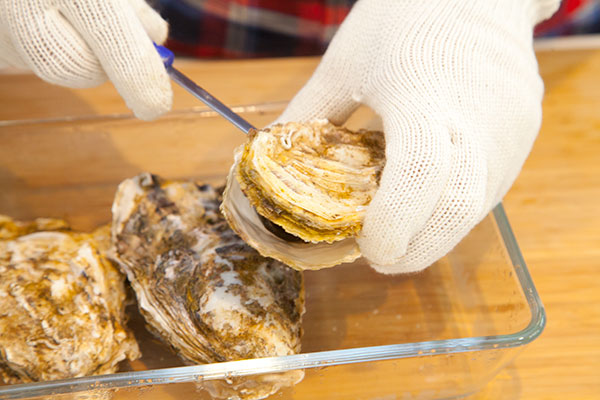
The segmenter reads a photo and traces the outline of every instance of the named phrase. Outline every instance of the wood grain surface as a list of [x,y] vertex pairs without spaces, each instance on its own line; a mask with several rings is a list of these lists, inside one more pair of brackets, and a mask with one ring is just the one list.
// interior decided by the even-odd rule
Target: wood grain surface
[[[519,177],[505,199],[505,207],[526,261],[546,309],[548,320],[544,333],[482,391],[471,399],[600,399],[600,211],[600,50],[555,50],[538,51],[541,72],[546,84],[543,125],[536,144]],[[236,105],[289,100],[308,78],[319,61],[314,58],[225,62],[207,61],[177,61],[178,67],[228,104]],[[0,75],[0,121],[129,113],[123,102],[110,84],[87,90],[73,90],[49,85],[25,74]],[[176,86],[174,109],[180,110],[198,106],[197,101]]]
[[[546,86],[543,123],[538,139],[519,177],[504,200],[505,207],[517,239],[546,309],[548,321],[543,335],[523,352],[490,386],[519,385],[516,398],[527,399],[600,399],[600,122],[600,50],[538,51],[540,70]],[[479,398],[487,398],[484,392]]]

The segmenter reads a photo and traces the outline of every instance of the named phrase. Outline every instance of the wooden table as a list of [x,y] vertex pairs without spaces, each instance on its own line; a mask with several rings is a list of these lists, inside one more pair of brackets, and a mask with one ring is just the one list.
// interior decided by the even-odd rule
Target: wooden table
[[[546,308],[548,320],[545,332],[473,399],[571,399],[600,398],[600,294],[599,287],[600,273],[600,50],[584,49],[554,51],[550,45],[538,51],[541,72],[547,88],[544,104],[544,121],[540,135],[523,171],[505,199],[505,206],[523,253]],[[178,61],[178,67],[230,105],[239,105],[268,101],[289,100],[308,78],[319,60],[312,58],[224,62]],[[73,116],[130,113],[109,83],[92,89],[79,91],[48,85],[29,75],[0,75],[0,120],[61,117],[67,114]],[[175,86],[175,110],[199,106],[196,100]]]
[[584,50],[538,50],[540,69],[546,85],[546,94],[543,106],[544,117],[540,135],[519,177],[506,197],[504,203],[514,231],[546,309],[548,320],[544,333],[528,348],[489,386],[518,385],[518,389],[512,388],[523,399],[600,399],[600,292],[597,287],[600,276],[600,50]]

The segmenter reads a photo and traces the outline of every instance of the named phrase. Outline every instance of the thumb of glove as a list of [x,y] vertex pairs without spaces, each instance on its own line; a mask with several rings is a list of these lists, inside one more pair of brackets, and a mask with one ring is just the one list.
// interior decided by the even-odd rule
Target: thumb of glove
[[347,50],[335,45],[335,38],[317,68],[309,80],[290,102],[284,111],[274,123],[283,123],[292,121],[299,122],[307,122],[316,118],[325,118],[337,125],[343,124],[359,105],[352,95],[355,85],[353,79],[355,80],[351,65],[338,62],[344,59],[343,52]]
[[441,197],[449,176],[452,160],[452,146],[448,127],[415,108],[403,107],[402,111],[396,109],[382,115],[386,142],[386,163],[381,177],[379,189],[367,209],[361,233],[357,240],[363,255],[377,271],[385,273],[413,272],[427,267],[416,263],[400,263],[407,252],[410,240],[426,225]]

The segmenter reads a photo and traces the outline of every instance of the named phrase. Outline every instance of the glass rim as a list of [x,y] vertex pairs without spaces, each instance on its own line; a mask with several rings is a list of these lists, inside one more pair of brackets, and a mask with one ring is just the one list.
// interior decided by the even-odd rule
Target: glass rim
[[[130,120],[142,123],[149,123],[176,117],[191,116],[202,118],[210,118],[220,116],[217,112],[203,105],[191,107],[171,111],[154,121],[142,121],[138,119],[131,113],[90,114],[88,115],[66,116],[31,119],[5,120],[0,120],[0,128],[7,127],[22,126],[40,124],[62,123],[83,122],[103,122],[125,120]],[[246,104],[231,106],[231,110],[237,113],[254,114],[273,112],[281,112],[290,101],[275,101],[255,104]]]

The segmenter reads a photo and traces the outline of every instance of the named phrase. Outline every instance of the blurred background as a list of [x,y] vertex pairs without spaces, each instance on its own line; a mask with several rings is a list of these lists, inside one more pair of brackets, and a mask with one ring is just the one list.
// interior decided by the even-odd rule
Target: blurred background
[[[356,0],[154,0],[150,2],[170,24],[170,36],[167,46],[180,55],[197,58],[214,58],[223,59],[303,56],[318,55],[323,53],[338,27]],[[561,36],[600,34],[600,0],[563,0],[559,11],[550,19],[537,26],[535,32],[535,38],[547,38]]]

